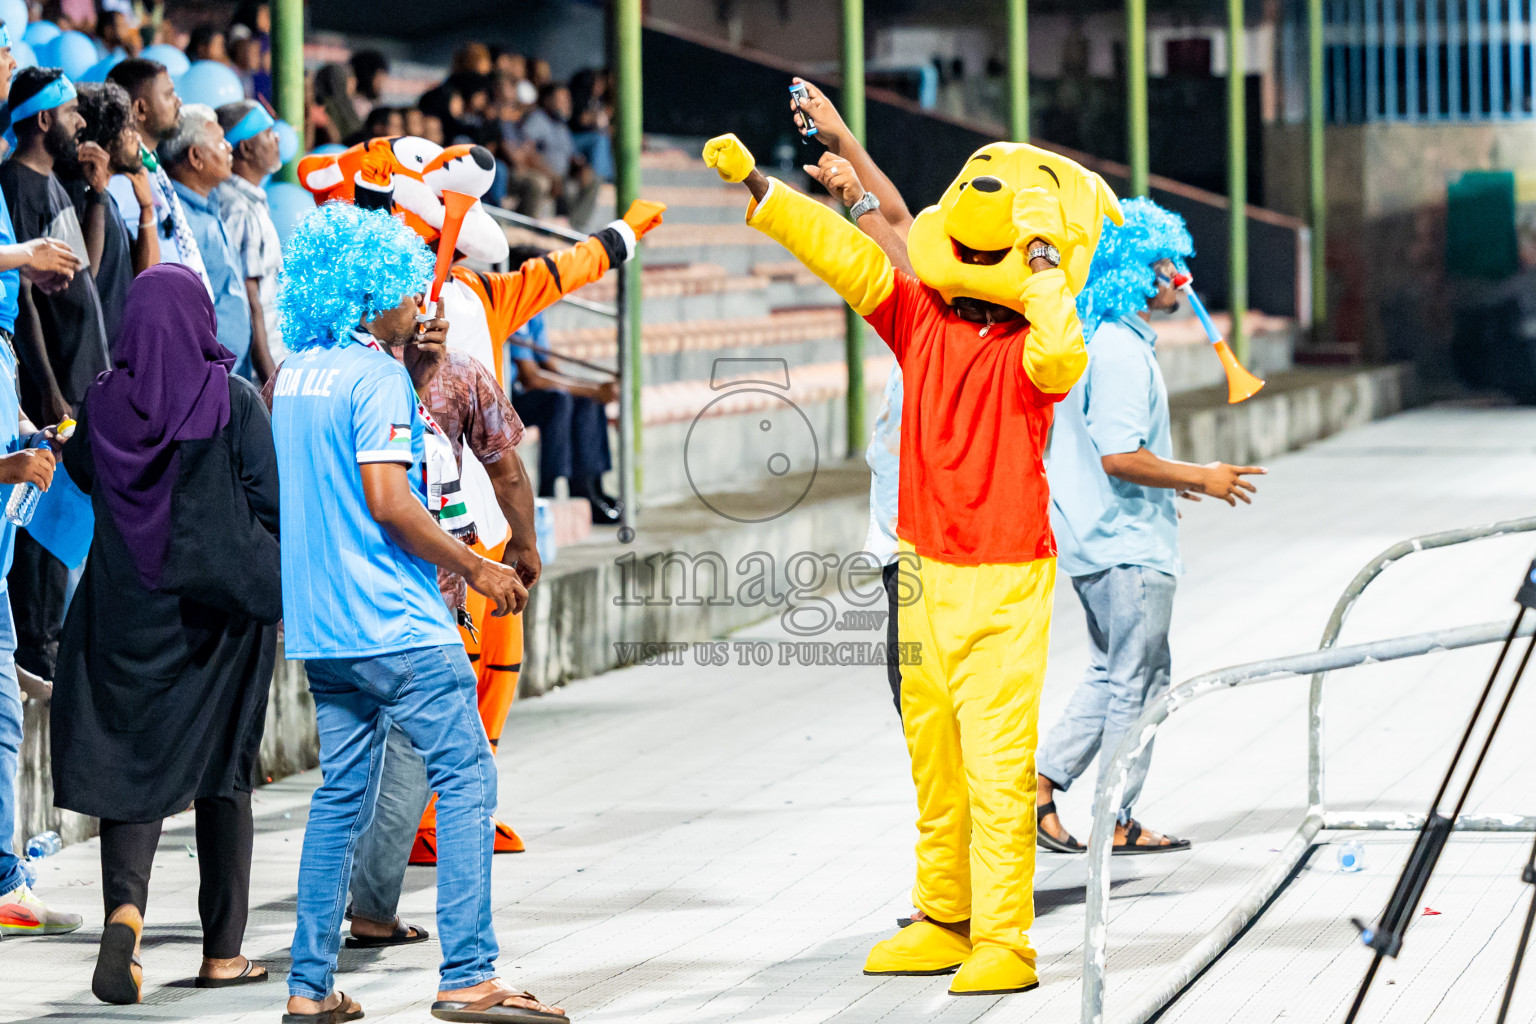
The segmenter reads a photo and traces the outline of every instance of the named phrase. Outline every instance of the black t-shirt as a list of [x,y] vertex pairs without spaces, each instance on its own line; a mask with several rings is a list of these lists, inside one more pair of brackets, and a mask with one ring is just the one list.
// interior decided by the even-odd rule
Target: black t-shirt
[[[14,157],[0,165],[0,185],[9,207],[18,243],[45,236],[68,243],[84,265],[65,288],[50,294],[35,286],[30,289],[41,323],[43,346],[61,393],[70,406],[78,408],[97,375],[108,368],[107,338],[98,291],[89,268],[80,221],[67,193],[55,175],[37,173]],[[44,422],[40,368],[31,365],[33,323],[23,307],[16,323],[17,349],[25,373],[20,376],[22,409],[37,423]]]
[[[103,246],[99,269],[95,277],[109,351],[117,334],[133,273],[129,237],[117,204],[109,194],[102,193],[100,199],[105,212]],[[84,177],[60,177],[61,182],[75,209],[83,230],[88,215],[87,186]]]

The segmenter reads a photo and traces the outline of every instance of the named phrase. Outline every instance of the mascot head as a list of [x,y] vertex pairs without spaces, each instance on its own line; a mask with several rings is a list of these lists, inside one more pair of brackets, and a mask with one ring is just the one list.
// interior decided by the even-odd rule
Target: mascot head
[[1023,246],[1036,235],[1056,244],[1061,253],[1061,268],[1074,295],[1084,286],[1105,217],[1117,224],[1121,221],[1120,204],[1101,177],[1064,156],[1026,144],[1001,142],[987,145],[975,152],[935,206],[923,210],[914,220],[908,238],[908,254],[916,275],[951,303],[961,296],[1023,311],[1020,283],[1031,273]]
[[[392,175],[394,211],[430,245],[439,239],[444,219],[443,190],[450,190],[477,197],[482,196],[494,180],[494,157],[482,146],[464,144],[443,148],[421,137],[403,136],[369,140],[338,154],[312,155],[301,159],[298,168],[299,181],[321,204],[334,199],[354,201],[366,158],[371,170],[384,163]],[[508,245],[505,233],[478,202],[465,218],[456,248],[464,257],[486,263],[498,263],[507,257]]]
[[1077,306],[1085,337],[1090,337],[1101,322],[1140,312],[1157,292],[1156,275],[1152,265],[1167,258],[1178,273],[1187,273],[1186,259],[1194,255],[1194,245],[1183,218],[1146,198],[1132,198],[1122,204],[1123,224],[1106,224],[1092,260],[1088,283],[1078,295]]

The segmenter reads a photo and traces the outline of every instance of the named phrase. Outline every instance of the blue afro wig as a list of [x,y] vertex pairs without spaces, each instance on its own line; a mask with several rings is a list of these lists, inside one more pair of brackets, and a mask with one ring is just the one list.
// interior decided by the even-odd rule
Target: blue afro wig
[[1118,227],[1106,219],[1091,265],[1088,282],[1078,297],[1077,306],[1085,337],[1090,338],[1101,322],[1141,311],[1156,292],[1155,274],[1151,265],[1163,259],[1170,259],[1180,272],[1188,272],[1184,260],[1194,255],[1193,241],[1181,217],[1147,199],[1139,197],[1121,201],[1124,223]]
[[397,306],[407,296],[425,289],[431,280],[434,258],[421,237],[401,220],[384,211],[361,209],[350,203],[331,201],[307,214],[294,229],[285,248],[279,305],[285,346],[295,351],[315,346],[329,346],[348,336],[353,327]]

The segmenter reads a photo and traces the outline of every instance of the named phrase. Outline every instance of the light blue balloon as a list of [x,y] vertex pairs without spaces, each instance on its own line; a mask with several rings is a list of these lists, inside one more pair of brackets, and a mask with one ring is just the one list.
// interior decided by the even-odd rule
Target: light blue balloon
[[294,228],[305,215],[315,209],[315,202],[310,193],[296,184],[281,181],[268,184],[266,190],[271,215],[278,232],[281,244],[285,246]]
[[15,39],[11,46],[11,53],[17,64],[17,70],[28,67],[38,66],[38,61],[35,52],[31,46],[21,39]]
[[66,76],[73,80],[77,80],[91,69],[101,58],[93,41],[82,32],[71,31],[62,34],[50,44],[53,58],[56,62],[53,66],[60,67]]
[[299,147],[299,139],[296,130],[284,120],[277,120],[273,126],[278,138],[280,161],[286,165],[298,155]]
[[34,53],[40,67],[54,67],[58,66],[57,58],[59,37],[55,36],[40,43],[33,43]]
[[161,43],[145,47],[140,53],[141,58],[154,61],[164,65],[173,79],[186,72],[191,67],[191,62],[181,50],[169,44]]
[[112,53],[92,66],[81,76],[72,76],[76,82],[97,83],[105,82],[108,74],[112,68],[125,59],[123,53]]
[[36,50],[43,44],[59,37],[62,33],[56,24],[48,21],[37,21],[29,24],[23,34],[22,39]]
[[311,151],[311,155],[321,155],[340,154],[346,152],[348,147],[338,144],[324,144]]
[[14,39],[20,39],[26,30],[29,19],[29,11],[25,0],[0,0],[0,22],[3,22]]
[[244,86],[238,74],[228,66],[212,60],[200,60],[191,64],[188,70],[176,79],[176,90],[184,103],[202,103],[214,108],[245,99]]

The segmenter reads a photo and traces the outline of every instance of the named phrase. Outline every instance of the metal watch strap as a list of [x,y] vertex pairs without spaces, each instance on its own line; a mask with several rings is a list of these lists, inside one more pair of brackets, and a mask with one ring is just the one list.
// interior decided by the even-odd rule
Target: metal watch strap
[[1047,243],[1040,243],[1029,248],[1027,256],[1031,261],[1037,258],[1044,258],[1054,267],[1060,267],[1060,252],[1056,247]]
[[862,197],[850,207],[850,217],[856,221],[865,214],[880,209],[880,203],[878,197],[871,191],[866,191]]

